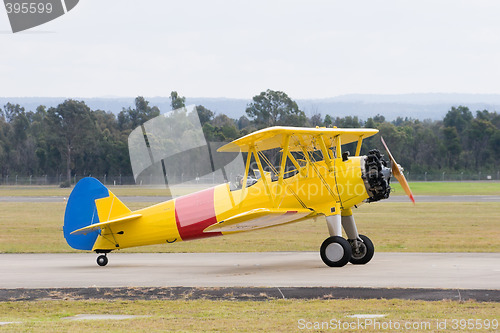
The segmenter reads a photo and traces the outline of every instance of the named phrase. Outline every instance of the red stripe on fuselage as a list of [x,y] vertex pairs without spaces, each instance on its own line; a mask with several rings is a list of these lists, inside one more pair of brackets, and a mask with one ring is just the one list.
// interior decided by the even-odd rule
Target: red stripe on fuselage
[[210,188],[202,191],[178,198],[175,202],[175,214],[177,227],[182,240],[186,240],[210,237],[221,235],[223,234],[218,232],[203,233],[203,230],[209,226],[217,222],[214,206],[214,188]]

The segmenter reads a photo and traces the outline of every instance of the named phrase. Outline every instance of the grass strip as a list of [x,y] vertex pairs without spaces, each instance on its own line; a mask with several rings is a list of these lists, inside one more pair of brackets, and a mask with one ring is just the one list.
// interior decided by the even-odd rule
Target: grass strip
[[[500,195],[500,181],[475,181],[453,182],[439,182],[410,182],[410,186],[414,195]],[[0,196],[55,196],[68,197],[71,191],[71,188],[60,188],[56,186],[26,186],[0,185]],[[118,196],[168,196],[169,194],[164,187],[156,186],[157,187],[147,186],[109,186],[108,188]],[[394,190],[393,195],[404,195],[403,191],[398,183],[395,182],[391,184]],[[181,194],[186,194],[202,189],[194,185],[185,187]]]
[[[359,232],[371,238],[374,243],[376,251],[395,252],[500,252],[500,229],[497,224],[500,219],[500,203],[492,202],[471,203],[462,202],[458,203],[420,203],[414,206],[410,203],[383,203],[365,204],[354,210],[354,214]],[[125,252],[256,252],[279,251],[317,251],[328,233],[324,217],[318,217],[316,221],[312,219],[298,223],[250,232],[187,242],[133,248],[121,250]],[[0,253],[53,253],[76,252],[67,245],[62,233],[65,203],[8,203],[2,202],[0,206],[1,215],[0,224]],[[131,203],[129,208],[136,209],[147,206],[152,203]]]
[[[469,319],[475,328],[482,324],[481,332],[493,332],[498,330],[491,324],[499,320],[498,303],[489,303],[446,301],[413,301],[389,299],[375,300],[274,300],[261,302],[247,301],[242,302],[201,300],[151,301],[126,301],[122,300],[108,301],[71,301],[0,302],[0,322],[21,322],[0,326],[0,331],[33,332],[73,331],[112,332],[146,332],[169,331],[197,332],[202,331],[225,332],[231,331],[248,332],[328,331],[333,330],[373,332],[400,330],[382,329],[386,327],[408,327],[404,330],[446,332],[467,331],[467,327],[460,329],[461,320],[467,325]],[[145,317],[123,320],[103,320],[75,321],[64,319],[80,314],[136,315]],[[384,315],[375,319],[358,319],[349,316],[361,314]],[[336,329],[333,325],[341,325],[345,322],[352,326],[348,329]]]

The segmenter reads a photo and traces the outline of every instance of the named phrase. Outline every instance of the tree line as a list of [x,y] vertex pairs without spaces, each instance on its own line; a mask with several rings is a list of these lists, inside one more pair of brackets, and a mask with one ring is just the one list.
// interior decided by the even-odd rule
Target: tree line
[[[435,172],[498,172],[500,160],[500,114],[486,110],[473,112],[465,106],[452,107],[443,119],[438,121],[413,119],[409,117],[399,117],[393,121],[387,121],[381,114],[364,120],[356,116],[337,117],[333,114],[313,114],[309,118],[285,92],[268,90],[253,97],[240,119],[232,119],[224,114],[216,114],[202,105],[197,106],[198,115],[207,141],[230,141],[259,129],[275,125],[310,127],[318,126],[346,128],[377,128],[388,144],[394,156],[405,169],[414,173]],[[9,175],[63,175],[69,185],[72,175],[132,175],[127,144],[128,136],[132,130],[160,114],[160,110],[152,105],[143,97],[138,96],[133,107],[123,108],[119,115],[101,110],[91,110],[85,102],[70,99],[63,101],[56,107],[39,106],[34,110],[26,110],[21,105],[8,103],[0,109],[0,173],[3,178]],[[365,140],[362,153],[374,148],[383,151],[378,136]],[[174,91],[170,96],[172,109],[183,107],[186,99]],[[355,147],[346,147],[353,151]]]

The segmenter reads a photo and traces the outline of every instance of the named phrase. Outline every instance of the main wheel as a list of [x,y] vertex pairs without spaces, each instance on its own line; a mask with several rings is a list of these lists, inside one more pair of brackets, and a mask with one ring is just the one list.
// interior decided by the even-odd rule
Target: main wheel
[[374,254],[374,246],[371,240],[367,236],[359,234],[359,238],[363,241],[362,242],[358,240],[356,242],[349,240],[351,245],[352,253],[350,260],[351,264],[360,265],[368,263],[372,258]]
[[100,266],[106,266],[108,262],[108,259],[106,255],[101,255],[97,257],[97,264]]
[[331,267],[341,267],[347,264],[351,257],[351,247],[348,241],[343,238],[339,236],[331,236],[324,241],[321,246],[320,250],[320,254],[322,259],[325,264]]

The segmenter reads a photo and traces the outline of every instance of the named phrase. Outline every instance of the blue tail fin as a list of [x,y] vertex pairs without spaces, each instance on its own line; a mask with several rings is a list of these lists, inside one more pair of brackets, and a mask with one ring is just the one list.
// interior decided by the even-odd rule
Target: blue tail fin
[[82,250],[92,250],[94,244],[99,234],[99,231],[94,231],[84,235],[80,234],[76,235],[70,235],[73,231],[95,223],[99,223],[99,219],[95,200],[107,197],[111,194],[104,185],[96,179],[88,177],[81,180],[76,184],[68,199],[65,213],[63,230],[66,241],[72,248]]

